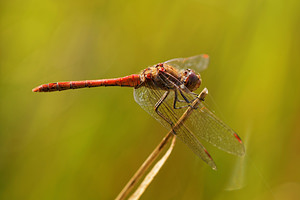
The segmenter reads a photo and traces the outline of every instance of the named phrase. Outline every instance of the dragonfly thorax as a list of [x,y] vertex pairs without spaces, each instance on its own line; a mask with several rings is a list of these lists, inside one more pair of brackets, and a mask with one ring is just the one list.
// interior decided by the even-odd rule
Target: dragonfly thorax
[[187,88],[191,91],[198,89],[201,84],[201,79],[200,74],[196,74],[193,70],[189,69],[187,69],[181,72],[181,81],[184,85]]

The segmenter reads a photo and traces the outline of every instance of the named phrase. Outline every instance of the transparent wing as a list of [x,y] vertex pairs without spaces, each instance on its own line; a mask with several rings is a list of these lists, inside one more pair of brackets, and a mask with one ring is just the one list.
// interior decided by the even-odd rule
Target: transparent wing
[[243,156],[245,152],[244,146],[240,138],[234,130],[233,130],[223,122],[219,119],[202,103],[202,105],[194,112],[190,115],[185,124],[192,129],[191,130],[197,137],[202,139],[210,143],[220,149],[234,155]]
[[[220,149],[229,153],[240,156],[244,155],[245,151],[243,143],[237,134],[229,127],[219,119],[206,107],[204,103],[200,103],[198,108],[193,111],[180,128],[175,130],[178,138],[180,139],[192,149],[194,153],[200,157],[214,169],[216,169],[215,164],[210,155],[199,141],[198,139],[202,139],[210,143]],[[165,127],[168,129],[172,128],[170,124],[155,112],[154,108],[156,104],[164,95],[167,91],[154,87],[149,87],[156,84],[148,84],[140,87],[134,90],[134,96],[135,100],[140,106]],[[160,112],[171,122],[174,124],[178,121],[185,111],[187,107],[181,108],[180,107],[189,105],[183,99],[183,97],[179,95],[179,100],[176,107],[181,109],[174,109],[175,90],[170,90],[168,96],[162,103],[158,110]],[[183,95],[191,102],[196,98],[190,93],[188,93],[188,88],[182,88],[182,85],[176,89],[179,91],[176,93],[180,94],[179,89]],[[170,85],[175,84],[170,81]],[[169,81],[167,78],[165,81]]]
[[[145,87],[141,87],[134,90],[134,97],[136,102],[147,112],[164,126],[168,129],[171,129],[171,125],[163,119],[156,113],[154,109],[155,105],[160,99],[166,91]],[[207,151],[204,147],[189,129],[187,125],[184,123],[180,128],[176,129],[176,136],[181,140],[198,156],[210,166],[214,169],[216,169],[216,166],[213,160]],[[187,108],[177,109],[173,109],[174,91],[171,91],[168,96],[159,108],[159,111],[166,117],[175,124]]]
[[193,69],[197,71],[198,72],[204,71],[208,66],[209,62],[209,56],[206,54],[200,54],[202,55],[198,55],[186,58],[177,58],[169,60],[165,62],[164,63],[168,64],[176,68],[181,69]]

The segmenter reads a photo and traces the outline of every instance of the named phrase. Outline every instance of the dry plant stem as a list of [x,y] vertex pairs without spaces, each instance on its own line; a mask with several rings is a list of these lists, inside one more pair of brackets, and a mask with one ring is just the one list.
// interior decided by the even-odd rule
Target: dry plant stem
[[175,144],[176,138],[177,137],[173,137],[171,144],[169,148],[164,155],[155,165],[151,170],[146,176],[140,185],[136,190],[130,197],[129,200],[138,200],[150,184],[154,178],[158,173],[170,155],[172,151]]
[[162,150],[163,150],[165,146],[172,137],[173,136],[173,132],[171,130],[163,139],[161,142],[154,150],[149,156],[146,160],[126,185],[117,197],[116,200],[121,200],[125,199],[128,194],[133,188],[135,185],[140,179],[146,171],[159,155]]
[[209,93],[208,92],[207,88],[204,88],[202,91],[193,102],[191,106],[189,107],[188,108],[173,127],[163,139],[161,142],[154,150],[149,156],[146,160],[126,185],[119,194],[116,199],[117,200],[122,200],[126,198],[129,193],[140,179],[146,171],[158,156],[163,149],[167,143],[172,137],[170,136],[173,136],[173,132],[180,128],[184,122],[195,108],[197,108],[198,104],[202,101],[204,101],[205,96]]

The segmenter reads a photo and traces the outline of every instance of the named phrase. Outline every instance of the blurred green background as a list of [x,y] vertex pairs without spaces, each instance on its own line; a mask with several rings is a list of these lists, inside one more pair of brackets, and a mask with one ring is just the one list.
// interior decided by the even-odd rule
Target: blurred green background
[[218,167],[218,171],[214,171],[197,157],[179,140],[170,158],[141,199],[300,199],[300,108],[299,104],[300,68],[300,2],[295,0],[224,1],[220,0],[152,1],[113,0],[107,1],[62,1],[13,0],[1,1],[0,44],[1,80],[0,161],[0,199],[38,200],[43,199],[114,199],[136,170],[167,132],[164,128],[139,107],[134,101],[131,88],[95,88],[52,93],[31,93],[32,88],[44,83],[60,81],[119,77],[139,72],[147,66],[173,58],[190,56],[203,53],[210,54],[210,67],[202,73],[203,85],[209,89],[208,103],[220,118],[237,131],[247,145],[247,155],[241,159],[223,152],[209,145],[207,147]]

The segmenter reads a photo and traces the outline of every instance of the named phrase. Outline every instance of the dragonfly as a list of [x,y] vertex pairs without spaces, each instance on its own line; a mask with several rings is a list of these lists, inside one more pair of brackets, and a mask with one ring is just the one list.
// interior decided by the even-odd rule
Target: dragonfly
[[[197,98],[197,94],[193,92],[198,89],[202,82],[199,72],[201,72],[207,68],[209,63],[209,56],[206,54],[203,54],[185,58],[177,58],[153,65],[145,69],[139,74],[133,74],[128,76],[110,79],[89,80],[79,81],[57,82],[40,85],[32,90],[34,92],[47,92],[60,91],[72,89],[87,88],[105,86],[134,87],[134,99],[142,108],[165,127],[169,129],[173,127],[183,114],[184,112],[192,103]],[[214,113],[209,110],[203,101],[198,106],[188,117],[181,127],[172,132],[193,151],[198,156],[212,168],[216,170],[216,165],[211,156],[201,142],[203,140],[228,153],[242,157],[245,153],[245,149],[242,141],[238,134],[217,117]]]

